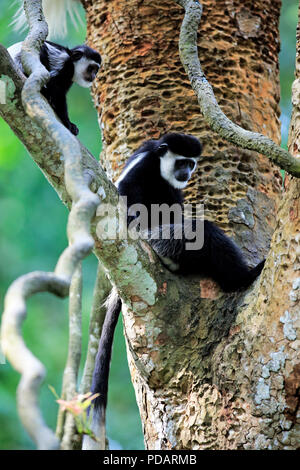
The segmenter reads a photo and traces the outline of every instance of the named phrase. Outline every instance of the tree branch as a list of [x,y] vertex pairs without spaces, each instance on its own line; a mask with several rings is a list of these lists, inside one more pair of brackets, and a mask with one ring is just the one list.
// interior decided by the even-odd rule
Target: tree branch
[[59,447],[59,442],[52,431],[48,428],[43,419],[39,409],[38,398],[39,389],[45,375],[45,369],[41,362],[33,355],[26,346],[22,336],[21,330],[22,324],[26,317],[26,299],[34,294],[38,292],[51,292],[59,296],[64,297],[68,295],[69,284],[66,279],[60,278],[52,273],[38,272],[34,272],[21,277],[12,284],[7,293],[5,299],[4,311],[2,316],[1,337],[1,342],[4,353],[13,366],[22,376],[18,387],[17,398],[18,411],[22,422],[25,428],[36,444],[39,449],[54,449]]
[[[6,104],[0,104],[0,114],[10,126],[27,149],[34,160],[43,172],[49,183],[53,186],[63,202],[70,208],[72,203],[70,196],[66,189],[64,174],[64,154],[59,142],[53,138],[55,134],[41,126],[41,121],[34,122],[25,112],[20,97],[23,84],[6,49],[0,45],[0,77],[4,77],[8,84],[7,89]],[[103,217],[99,212],[92,221],[91,231],[96,241],[95,251],[111,281],[115,284],[123,295],[124,300],[141,291],[137,288],[143,283],[151,282],[147,275],[159,282],[160,277],[169,277],[174,280],[178,278],[161,266],[159,273],[156,268],[156,258],[149,247],[144,242],[118,237],[114,241],[102,239],[96,232],[98,223]],[[99,198],[109,206],[118,207],[118,196],[116,188],[108,179],[106,174],[98,162],[90,153],[76,138],[70,135],[80,145],[81,159],[81,165],[84,170],[84,174],[92,175],[93,180],[92,185]],[[126,283],[124,279],[124,269],[132,267],[133,257],[127,262],[126,258],[120,255],[127,250],[135,254],[134,263],[140,270],[133,287],[130,282]],[[53,113],[53,119],[56,119],[52,109],[48,106],[49,115]],[[47,106],[46,100],[43,106]],[[136,271],[130,273],[134,275]]]
[[52,431],[44,424],[38,405],[38,393],[40,384],[45,374],[44,367],[32,354],[26,347],[21,334],[21,325],[26,315],[25,299],[36,292],[49,291],[62,296],[67,295],[73,274],[81,260],[91,252],[94,242],[90,234],[90,223],[100,201],[98,197],[90,191],[81,164],[81,155],[79,142],[72,135],[56,118],[51,108],[39,93],[41,88],[49,78],[49,74],[39,61],[39,50],[47,35],[48,30],[42,12],[41,1],[36,2],[25,0],[24,5],[30,28],[30,32],[22,47],[22,59],[23,65],[29,76],[24,85],[22,93],[22,101],[27,114],[47,131],[64,157],[64,174],[67,192],[72,201],[72,209],[70,213],[68,224],[68,236],[70,245],[62,254],[57,264],[55,274],[39,272],[24,276],[14,283],[7,293],[2,321],[2,328],[1,332],[3,349],[8,359],[22,375],[21,381],[18,389],[18,404],[20,416],[25,427],[40,449],[50,449],[59,447],[59,442]]
[[[35,29],[43,24],[40,2],[25,1],[29,16],[40,21],[31,21],[32,35],[25,44],[22,57],[26,71],[34,66],[34,75],[26,80],[23,91],[24,82],[4,47],[0,45],[0,78],[7,83],[6,104],[0,104],[0,113],[26,147],[49,181],[54,187],[64,203],[71,209],[68,224],[69,247],[62,254],[58,262],[54,273],[34,273],[16,281],[17,291],[13,291],[13,285],[6,296],[5,309],[2,318],[2,340],[3,350],[9,360],[22,375],[18,396],[19,408],[25,409],[21,417],[26,428],[39,448],[57,448],[58,441],[50,429],[44,424],[38,405],[38,391],[45,369],[26,347],[21,334],[21,324],[26,315],[25,297],[24,292],[32,293],[31,284],[33,276],[35,292],[46,290],[67,296],[72,276],[79,262],[93,249],[95,239],[95,252],[112,284],[116,286],[123,301],[139,319],[144,321],[159,322],[161,328],[160,312],[166,308],[166,285],[173,292],[179,293],[168,299],[168,306],[175,311],[180,308],[176,299],[186,292],[194,299],[199,295],[199,285],[196,279],[194,283],[173,275],[159,264],[155,255],[146,243],[118,236],[115,241],[107,240],[97,233],[97,226],[104,216],[100,213],[95,215],[96,208],[101,200],[113,207],[117,207],[118,197],[116,189],[106,176],[102,168],[86,149],[57,119],[52,109],[40,94],[39,89],[47,78],[47,74],[37,59],[38,55],[36,49],[31,52],[31,38],[41,39],[46,31],[42,25],[43,33]],[[151,362],[147,365],[143,359],[136,365],[148,375],[153,367]],[[49,277],[54,283],[54,288],[43,281]],[[93,187],[97,195],[90,192],[91,174]],[[119,225],[114,215],[110,222]],[[63,283],[63,292],[56,287]],[[19,305],[23,306],[20,312]]]
[[99,262],[98,264],[97,277],[96,279],[93,297],[93,303],[90,317],[89,332],[89,338],[87,350],[87,355],[85,363],[84,370],[80,386],[80,393],[85,394],[91,389],[92,377],[94,369],[95,359],[97,352],[102,329],[106,312],[106,307],[103,305],[111,290],[111,284],[104,272],[103,268]]
[[[78,383],[78,373],[81,359],[82,331],[82,267],[80,263],[72,277],[69,293],[69,341],[67,362],[64,371],[61,398],[67,401],[72,400],[78,392],[77,381]],[[76,426],[74,416],[69,412],[60,408],[58,418],[58,424],[56,433],[62,441],[62,450],[72,450],[74,447],[74,438],[76,434]]]
[[292,175],[298,178],[300,177],[300,159],[295,158],[287,151],[279,146],[270,139],[261,134],[246,130],[235,124],[223,113],[216,100],[212,87],[206,79],[201,66],[198,55],[197,38],[197,32],[202,14],[202,5],[196,0],[173,0],[178,4],[182,6],[185,10],[185,15],[181,27],[179,43],[179,50],[182,63],[187,73],[193,89],[198,99],[199,105],[204,117],[214,131],[221,135],[222,137],[240,147],[250,150],[256,151],[268,157],[272,162]]

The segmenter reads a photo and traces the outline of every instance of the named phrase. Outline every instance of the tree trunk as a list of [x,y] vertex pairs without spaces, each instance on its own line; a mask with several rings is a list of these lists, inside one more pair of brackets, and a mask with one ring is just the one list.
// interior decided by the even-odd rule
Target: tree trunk
[[[199,170],[186,194],[187,201],[204,202],[207,216],[236,239],[251,264],[255,264],[268,254],[272,233],[273,237],[265,269],[259,281],[244,294],[223,295],[213,283],[206,280],[200,281],[196,296],[193,291],[181,297],[168,279],[161,284],[160,291],[166,298],[165,308],[157,315],[149,309],[139,316],[137,310],[144,310],[138,298],[124,306],[123,314],[129,364],[141,415],[147,449],[260,449],[297,448],[300,436],[299,411],[300,366],[298,353],[300,325],[296,313],[300,290],[297,253],[299,245],[299,182],[291,180],[282,198],[280,174],[267,158],[232,146],[210,130],[201,116],[198,104],[179,59],[178,40],[183,10],[170,0],[84,0],[87,13],[89,44],[101,52],[104,63],[94,88],[94,95],[103,133],[104,147],[102,162],[113,180],[117,177],[126,158],[144,139],[156,137],[170,130],[195,134],[205,144],[204,157],[199,164]],[[224,112],[235,122],[248,129],[260,132],[280,142],[278,63],[279,39],[278,25],[281,1],[277,0],[205,0],[199,35],[199,52],[205,73]],[[294,116],[294,133],[291,137],[291,150],[297,152],[297,107]],[[167,299],[177,300],[177,308],[170,308]]]

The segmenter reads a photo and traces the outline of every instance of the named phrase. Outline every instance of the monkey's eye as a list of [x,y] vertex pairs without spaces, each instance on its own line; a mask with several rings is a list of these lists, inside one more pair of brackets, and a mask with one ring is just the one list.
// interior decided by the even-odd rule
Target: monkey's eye
[[187,164],[187,162],[183,159],[179,160],[176,160],[176,165],[175,163],[176,169],[179,169],[186,168]]
[[191,170],[193,170],[196,164],[193,160],[188,160],[188,162],[187,162],[189,167],[190,167]]
[[83,56],[83,52],[81,51],[75,51],[73,52],[72,53],[72,58],[75,62],[76,61],[80,60]]
[[193,170],[195,166],[195,162],[193,160],[189,159],[180,159],[182,160],[177,160],[175,165],[176,167],[176,169],[181,169],[188,168],[188,167],[192,170]]

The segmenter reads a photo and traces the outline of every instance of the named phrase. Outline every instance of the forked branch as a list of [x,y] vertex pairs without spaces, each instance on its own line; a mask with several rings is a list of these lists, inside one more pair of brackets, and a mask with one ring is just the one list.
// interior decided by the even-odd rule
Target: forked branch
[[233,123],[223,112],[217,102],[212,87],[206,78],[203,72],[198,55],[197,38],[198,27],[202,16],[202,5],[196,0],[175,0],[176,3],[180,5],[185,9],[185,13],[180,32],[179,46],[179,50],[182,63],[187,73],[193,89],[197,97],[203,115],[213,130],[229,141],[240,147],[250,150],[256,151],[266,156],[275,164],[292,175],[298,178],[300,177],[300,158],[295,158],[287,151],[279,146],[269,138],[259,133],[248,131]]
[[63,297],[68,295],[72,277],[81,260],[90,253],[94,245],[94,241],[90,233],[90,224],[100,200],[89,188],[89,183],[83,170],[81,162],[82,158],[80,144],[64,126],[58,121],[49,105],[42,97],[39,92],[49,77],[49,73],[41,64],[39,58],[39,49],[46,38],[48,30],[42,13],[41,1],[35,1],[25,0],[24,5],[30,28],[29,34],[23,44],[22,53],[23,66],[29,76],[24,85],[22,93],[22,100],[24,108],[29,116],[51,136],[64,159],[64,175],[67,193],[73,203],[68,222],[68,231],[69,247],[64,251],[59,259],[54,273],[36,272],[22,277],[13,283],[8,292],[5,301],[5,308],[2,318],[2,324],[1,335],[3,351],[11,363],[22,375],[18,390],[18,406],[21,420],[39,449],[51,449],[59,447],[59,441],[43,420],[38,403],[39,388],[45,374],[45,369],[38,359],[28,350],[22,337],[21,326],[26,316],[26,299],[37,292],[48,291]]

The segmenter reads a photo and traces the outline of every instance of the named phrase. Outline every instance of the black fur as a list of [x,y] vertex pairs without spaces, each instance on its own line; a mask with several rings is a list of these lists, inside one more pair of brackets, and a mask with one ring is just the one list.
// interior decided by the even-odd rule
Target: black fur
[[[235,243],[219,228],[210,221],[204,220],[204,239],[203,248],[196,250],[186,249],[186,243],[191,243],[195,242],[196,223],[194,219],[184,219],[185,224],[185,229],[171,224],[170,239],[162,239],[162,226],[155,227],[149,234],[148,242],[161,258],[163,263],[173,271],[184,275],[191,274],[195,275],[199,274],[213,279],[217,282],[224,292],[232,292],[246,288],[253,283],[253,282],[260,273],[264,265],[264,260],[254,268],[249,268],[245,262],[242,253]],[[180,239],[174,237],[174,231],[182,234]]]
[[[113,289],[109,297],[107,304],[107,309],[104,322],[102,327],[102,331],[97,354],[95,360],[95,366],[93,374],[91,390],[93,394],[97,393],[100,395],[93,400],[93,405],[91,429],[98,438],[101,441],[105,440],[106,431],[105,426],[106,410],[108,387],[108,381],[110,364],[113,340],[115,328],[116,327],[122,304],[117,292]],[[87,436],[84,436],[83,441],[83,449],[99,449],[99,444],[95,446],[95,442]]]
[[[244,260],[241,252],[234,242],[225,235],[222,230],[211,222],[204,220],[204,243],[201,250],[185,250],[186,241],[184,237],[180,240],[153,240],[153,233],[149,233],[149,242],[157,253],[165,257],[169,257],[179,265],[177,271],[186,274],[200,274],[213,278],[225,292],[235,291],[249,286],[262,270],[264,262],[252,269],[248,267]],[[150,217],[151,205],[165,203],[169,205],[176,203],[182,204],[183,198],[181,190],[172,187],[168,181],[161,177],[160,158],[169,150],[178,155],[186,157],[198,157],[201,152],[201,145],[195,137],[182,134],[167,134],[158,141],[149,141],[144,144],[134,153],[125,166],[124,170],[143,152],[147,152],[146,156],[134,167],[118,185],[119,194],[127,197],[128,207],[137,202],[146,205]],[[151,218],[148,218],[148,226],[150,227]],[[174,242],[176,246],[176,253],[174,256]],[[192,229],[194,229],[194,221],[192,221]],[[130,215],[129,222],[134,217]],[[168,144],[164,148],[162,144]]]
[[[153,227],[149,234],[149,243],[162,259],[162,261],[171,260],[176,267],[176,271],[185,274],[200,274],[210,277],[216,281],[225,292],[231,292],[248,287],[260,273],[264,264],[264,260],[253,269],[248,267],[244,260],[241,252],[234,242],[227,237],[220,228],[208,221],[204,221],[204,243],[201,249],[191,251],[186,249],[186,239],[176,240],[173,234],[178,230],[182,231],[182,224],[178,225],[171,224],[171,239],[163,240],[162,238],[154,239],[155,235],[162,230],[162,226]],[[119,178],[118,188],[119,194],[128,197],[128,210],[133,203],[143,203],[149,210],[152,204],[160,204],[165,203],[169,205],[176,203],[182,204],[183,198],[181,190],[172,187],[168,181],[161,176],[160,160],[169,149],[175,154],[189,158],[194,158],[199,156],[201,152],[201,145],[198,140],[191,136],[180,134],[167,134],[159,140],[146,141],[130,158],[124,168],[123,175],[132,163],[138,159],[140,154],[147,152],[142,160],[127,173],[124,179]],[[109,367],[114,328],[121,308],[121,302],[115,292],[114,307],[107,310],[108,320],[103,327],[93,380],[92,392],[101,394],[95,401],[95,417],[105,416]],[[195,233],[195,220],[190,219],[187,225]],[[128,221],[129,224],[134,216],[130,215]]]
[[[76,63],[83,57],[96,64],[92,65],[89,71],[85,70],[83,78],[92,82],[101,64],[101,57],[99,53],[85,45],[81,45],[71,49],[49,41],[45,41],[40,51],[40,61],[51,74],[51,78],[43,88],[42,93],[45,97],[64,125],[76,136],[79,132],[77,126],[69,121],[66,96],[73,82]],[[58,61],[62,63],[57,64],[55,51],[64,55],[64,60]],[[22,68],[19,54],[14,58],[18,65]]]
[[[146,152],[146,156],[122,179],[118,185],[118,191],[121,196],[126,196],[128,208],[136,203],[143,204],[147,209],[150,218],[152,205],[165,203],[170,206],[175,203],[182,204],[183,200],[182,191],[173,187],[164,179],[160,176],[160,158],[169,150],[179,155],[189,158],[195,158],[200,156],[202,148],[200,142],[195,137],[182,134],[171,133],[164,135],[160,140],[149,140],[142,144],[136,152],[128,159],[122,173],[125,173],[126,169],[142,154]],[[128,223],[135,217],[129,214]],[[149,227],[151,221],[149,220]]]
[[109,371],[109,367],[111,356],[111,346],[115,329],[121,309],[121,300],[115,295],[111,303],[108,307],[102,329],[102,333],[99,344],[98,351],[95,362],[95,369],[93,374],[92,389],[96,391],[93,393],[99,393],[100,395],[94,403],[101,403],[105,409],[106,406],[108,382],[102,381],[102,377],[108,377]]
[[[83,56],[95,62],[100,66],[101,62],[100,54],[87,46],[78,46],[72,49],[67,48],[51,42],[47,42],[52,46],[68,54],[68,58],[65,61],[62,68],[53,76],[50,79],[46,86],[43,90],[43,94],[46,98],[64,125],[75,135],[77,135],[79,131],[76,125],[70,122],[68,114],[66,96],[73,82],[74,72],[74,64]],[[47,43],[42,46],[40,56],[41,63],[51,72],[53,69],[49,60],[49,55],[47,45]]]

